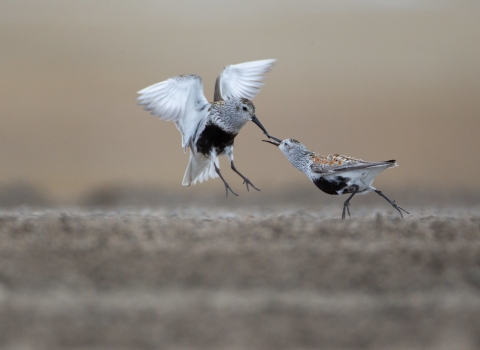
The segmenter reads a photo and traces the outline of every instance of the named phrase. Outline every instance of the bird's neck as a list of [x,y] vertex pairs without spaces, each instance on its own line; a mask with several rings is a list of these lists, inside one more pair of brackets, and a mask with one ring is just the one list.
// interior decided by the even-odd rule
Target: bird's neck
[[300,151],[290,155],[289,159],[292,164],[294,167],[308,175],[310,172],[310,163],[311,153],[313,152],[307,151]]
[[231,110],[227,107],[229,106],[224,104],[218,104],[211,115],[212,122],[217,125],[223,130],[231,134],[238,134],[243,126],[246,124],[246,120],[242,118],[237,116],[235,112],[235,109]]

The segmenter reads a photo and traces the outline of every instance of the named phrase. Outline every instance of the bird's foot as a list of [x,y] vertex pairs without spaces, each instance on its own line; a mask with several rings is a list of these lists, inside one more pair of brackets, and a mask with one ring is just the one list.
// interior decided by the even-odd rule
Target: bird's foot
[[342,216],[342,220],[346,219],[345,218],[345,211],[349,212],[348,213],[348,216],[351,218],[349,207],[350,203],[349,203],[350,201],[353,197],[359,190],[359,186],[357,185],[352,185],[350,189],[351,191],[353,188],[353,191],[346,201],[344,203],[343,211]]
[[258,191],[260,191],[260,189],[259,189],[251,183],[251,181],[238,171],[235,166],[233,162],[233,160],[231,160],[231,169],[235,172],[244,180],[243,184],[245,184],[247,188],[247,191],[249,191],[249,185],[250,185],[255,189]]
[[238,196],[238,194],[233,191],[227,182],[224,181],[226,192],[226,196],[228,199],[228,192],[230,191],[233,195]]
[[244,177],[243,179],[244,179],[243,185],[244,184],[245,184],[247,189],[248,192],[249,190],[249,185],[251,185],[255,190],[260,191],[262,191],[254,185],[249,179]]
[[398,211],[402,218],[403,218],[403,216],[402,211],[403,211],[408,214],[410,214],[410,213],[401,207],[396,204],[394,199],[393,203],[392,201],[392,206]]
[[385,196],[381,191],[377,190],[375,190],[375,192],[385,199],[398,211],[402,218],[403,218],[403,215],[401,211],[403,211],[408,214],[410,214],[410,213],[406,211],[406,210],[399,206],[395,203],[395,201],[396,200],[392,201]]
[[344,202],[343,210],[342,215],[342,220],[346,219],[345,218],[345,213],[347,212],[349,217],[351,218],[351,216],[349,208],[350,205],[348,200]]
[[214,161],[213,163],[214,167],[216,172],[221,179],[224,183],[226,191],[226,196],[228,199],[228,193],[229,189],[230,191],[233,195],[238,196],[238,194],[233,191],[229,185],[225,180],[221,174],[220,170],[219,169],[215,163]]

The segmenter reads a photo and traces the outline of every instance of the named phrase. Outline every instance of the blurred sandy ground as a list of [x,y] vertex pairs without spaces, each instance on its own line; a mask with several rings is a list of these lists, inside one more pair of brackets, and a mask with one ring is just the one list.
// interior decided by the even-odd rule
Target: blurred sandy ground
[[139,210],[118,206],[108,210],[81,208],[33,208],[0,209],[0,348],[8,350],[105,349],[214,349],[282,350],[286,349],[417,350],[478,350],[480,346],[480,210],[458,210],[440,213],[414,213],[403,220],[395,213],[383,214],[384,210],[369,211],[352,204],[352,213],[363,217],[353,220],[341,221],[339,209],[332,206],[324,211],[243,207],[238,210],[200,206],[183,209],[173,208],[146,208]]
[[[382,174],[375,185],[394,197],[408,189],[462,190],[462,194],[479,192],[480,107],[480,6],[475,1],[271,1],[201,2],[179,1],[57,1],[4,1],[0,1],[0,186],[7,187],[29,184],[58,199],[78,198],[98,189],[124,185],[145,188],[160,188],[190,196],[212,193],[223,196],[223,186],[217,179],[189,189],[180,185],[188,159],[181,148],[179,135],[173,123],[159,121],[136,105],[136,90],[179,74],[196,73],[204,78],[206,96],[211,99],[215,78],[226,64],[276,57],[279,63],[266,78],[266,85],[255,99],[258,117],[272,134],[280,138],[295,137],[311,149],[323,153],[339,153],[371,160],[397,159],[400,167]],[[315,190],[303,175],[292,167],[278,150],[261,142],[262,134],[254,124],[248,124],[237,138],[235,154],[237,167],[262,189],[262,193],[246,194],[238,177],[222,161],[225,177],[246,202],[279,193],[289,194],[293,188]]]

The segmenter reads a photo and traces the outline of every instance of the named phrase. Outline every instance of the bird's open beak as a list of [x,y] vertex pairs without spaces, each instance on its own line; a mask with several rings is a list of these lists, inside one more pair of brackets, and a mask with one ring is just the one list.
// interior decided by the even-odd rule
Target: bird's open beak
[[254,114],[251,118],[251,121],[255,123],[264,133],[266,135],[270,138],[271,138],[271,137],[255,115]]
[[273,141],[267,140],[261,140],[264,142],[270,143],[276,146],[279,146],[281,144],[282,140],[279,139],[272,136],[268,135]]

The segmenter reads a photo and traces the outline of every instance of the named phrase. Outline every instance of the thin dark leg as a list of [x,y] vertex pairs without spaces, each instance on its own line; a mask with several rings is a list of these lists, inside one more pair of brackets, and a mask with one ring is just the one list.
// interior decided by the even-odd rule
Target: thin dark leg
[[252,184],[249,179],[244,176],[238,171],[234,165],[233,161],[231,161],[231,169],[235,172],[240,176],[242,177],[244,181],[243,183],[246,184],[247,190],[248,192],[249,190],[249,185],[253,186],[252,187],[258,191],[260,191],[260,189],[259,189]]
[[224,183],[225,184],[226,192],[226,196],[228,199],[228,190],[229,190],[236,196],[238,196],[231,188],[225,180],[221,174],[219,169],[214,162],[214,165],[216,173],[217,173]]
[[394,200],[393,203],[391,200],[384,195],[381,191],[377,190],[375,190],[375,192],[388,201],[400,214],[403,219],[402,209],[405,213],[409,214],[410,213],[396,204]]
[[347,210],[349,217],[351,217],[349,207],[349,202],[352,198],[358,191],[359,190],[359,186],[357,185],[352,185],[351,187],[355,188],[354,192],[352,193],[344,203],[342,215],[342,220],[346,219],[345,218],[345,211]]

